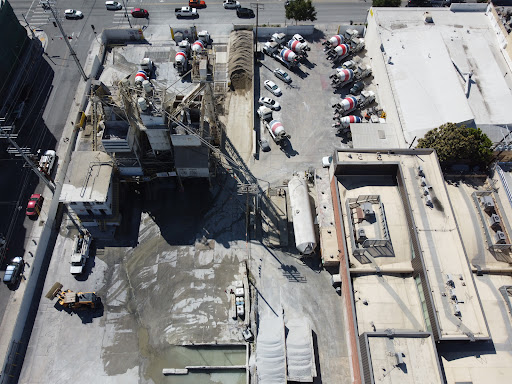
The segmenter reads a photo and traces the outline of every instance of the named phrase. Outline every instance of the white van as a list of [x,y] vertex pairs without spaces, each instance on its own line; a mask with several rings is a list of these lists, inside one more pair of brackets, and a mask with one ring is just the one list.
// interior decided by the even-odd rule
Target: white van
[[122,5],[118,2],[116,1],[106,1],[105,4],[107,10],[118,10],[122,9]]

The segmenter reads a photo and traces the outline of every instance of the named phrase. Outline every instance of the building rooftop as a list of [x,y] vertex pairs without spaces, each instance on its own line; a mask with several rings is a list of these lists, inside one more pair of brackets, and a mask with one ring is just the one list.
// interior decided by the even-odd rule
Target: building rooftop
[[97,151],[77,151],[73,153],[66,175],[60,196],[60,201],[64,203],[79,202],[102,202],[106,201],[113,173],[113,163],[109,155],[103,152]]
[[[366,40],[378,40],[369,46],[368,54],[372,59],[372,67],[386,66],[375,81],[380,84],[378,88],[378,102],[390,95],[394,101],[406,142],[411,143],[415,137],[421,137],[429,130],[448,122],[490,127],[512,123],[512,110],[506,106],[512,105],[512,96],[506,75],[510,70],[502,54],[492,21],[492,13],[485,13],[485,5],[473,4],[464,4],[449,8],[428,8],[434,23],[426,23],[424,17],[425,9],[397,8],[373,8],[368,19],[369,25]],[[466,85],[469,72],[471,76],[468,96]],[[388,81],[391,92],[384,93]],[[458,8],[472,10],[471,12],[457,11]],[[388,105],[385,110],[393,111]]]
[[[428,150],[397,150],[386,153],[371,151],[338,150],[334,165],[345,216],[347,209],[344,203],[351,195],[366,195],[380,193],[386,212],[394,212],[386,215],[389,225],[389,231],[397,260],[407,262],[407,257],[413,258],[414,276],[420,280],[419,284],[425,284],[422,293],[431,297],[433,307],[431,324],[427,324],[427,329],[435,328],[438,337],[447,340],[465,340],[486,339],[490,337],[485,319],[474,283],[472,275],[444,183],[444,181],[435,152]],[[432,204],[427,206],[427,199],[420,174],[420,169],[427,187]],[[346,179],[352,179],[359,175],[361,179],[358,185],[344,185]],[[401,211],[413,221],[405,226],[406,221],[400,218]],[[350,262],[354,259],[349,247]],[[381,267],[377,262],[371,264]],[[426,281],[421,282],[425,275]]]
[[394,334],[389,336],[382,334],[366,334],[365,341],[367,352],[371,357],[371,366],[367,373],[372,376],[374,382],[386,384],[398,384],[402,383],[415,384],[426,383],[431,384],[444,382],[441,373],[436,352],[431,335],[427,333]]

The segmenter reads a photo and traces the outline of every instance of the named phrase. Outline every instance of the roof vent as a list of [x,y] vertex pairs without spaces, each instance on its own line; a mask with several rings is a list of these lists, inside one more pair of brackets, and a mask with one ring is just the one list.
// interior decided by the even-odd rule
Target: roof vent
[[434,23],[432,16],[430,12],[424,12],[424,19],[425,23]]

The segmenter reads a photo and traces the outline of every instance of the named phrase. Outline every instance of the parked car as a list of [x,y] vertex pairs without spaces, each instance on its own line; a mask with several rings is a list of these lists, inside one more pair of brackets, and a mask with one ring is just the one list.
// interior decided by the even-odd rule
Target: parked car
[[276,101],[268,97],[260,97],[259,100],[259,104],[267,107],[273,110],[278,110],[281,108],[280,104]]
[[122,9],[122,5],[118,2],[116,1],[106,1],[105,4],[107,10],[118,10]]
[[24,262],[22,258],[23,257],[15,257],[7,267],[3,278],[3,282],[8,285],[15,285],[20,277],[23,270]]
[[28,202],[26,210],[26,214],[28,217],[35,218],[40,214],[41,206],[42,208],[43,198],[41,194],[32,194]]
[[252,9],[248,8],[240,7],[242,8],[237,8],[236,12],[238,17],[241,18],[251,18],[255,17],[254,11]]
[[80,11],[72,9],[66,9],[64,12],[66,20],[67,19],[80,19],[84,17],[83,13]]
[[349,93],[353,95],[355,95],[362,91],[362,90],[364,87],[364,82],[360,81],[355,83],[354,83],[352,87],[350,88]]
[[235,9],[240,7],[240,5],[239,1],[231,0],[224,0],[223,5],[224,8],[227,9]]
[[280,96],[282,94],[281,90],[273,81],[269,80],[265,80],[264,83],[264,87],[271,92],[276,96]]
[[132,17],[137,18],[148,18],[149,16],[149,12],[145,9],[138,8],[134,8],[131,13]]
[[289,84],[292,80],[288,73],[280,69],[275,69],[273,72],[276,77],[288,84],[288,82]]
[[329,167],[332,161],[332,156],[327,156],[322,158],[322,167],[327,168]]

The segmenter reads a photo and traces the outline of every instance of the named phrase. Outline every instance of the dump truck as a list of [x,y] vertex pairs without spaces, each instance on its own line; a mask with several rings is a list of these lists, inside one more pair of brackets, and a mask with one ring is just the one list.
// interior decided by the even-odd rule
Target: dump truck
[[93,292],[76,292],[69,290],[62,290],[63,285],[57,281],[48,292],[45,297],[51,300],[56,297],[58,298],[58,302],[62,307],[75,310],[76,309],[92,308],[96,308],[100,302],[100,298]]

